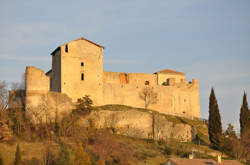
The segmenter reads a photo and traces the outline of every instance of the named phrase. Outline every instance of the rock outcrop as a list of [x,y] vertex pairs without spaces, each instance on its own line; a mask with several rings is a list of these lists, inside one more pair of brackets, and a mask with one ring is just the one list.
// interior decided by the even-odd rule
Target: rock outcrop
[[159,140],[166,140],[172,138],[179,141],[184,142],[190,141],[193,139],[192,130],[192,126],[182,123],[177,123],[168,120],[166,116],[158,113],[152,112],[141,111],[136,109],[134,110],[123,110],[119,111],[105,110],[99,110],[93,111],[87,116],[86,116],[80,120],[80,124],[83,126],[98,128],[111,128],[114,133],[132,137],[139,138]]

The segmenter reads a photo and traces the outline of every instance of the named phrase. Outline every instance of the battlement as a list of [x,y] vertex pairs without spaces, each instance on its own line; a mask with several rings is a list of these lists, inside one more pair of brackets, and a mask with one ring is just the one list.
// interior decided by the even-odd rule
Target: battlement
[[[182,76],[180,77],[166,74],[162,75],[156,74],[158,73],[153,74],[143,73],[128,73],[114,72],[110,72],[104,71],[103,79],[103,83],[120,84],[127,84],[137,86],[145,85],[156,86],[171,86],[173,87],[186,89],[189,88],[198,88],[198,81],[197,79],[193,79],[191,82],[187,82],[187,80]],[[162,78],[163,77],[165,77],[166,78],[164,82]],[[159,81],[160,79],[160,83]]]

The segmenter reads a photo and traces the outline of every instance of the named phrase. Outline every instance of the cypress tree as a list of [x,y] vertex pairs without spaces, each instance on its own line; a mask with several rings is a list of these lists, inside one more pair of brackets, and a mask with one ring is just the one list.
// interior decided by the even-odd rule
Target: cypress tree
[[14,165],[21,165],[21,154],[19,144],[18,144],[16,148],[15,158]]
[[208,127],[209,131],[209,138],[212,146],[218,149],[220,149],[219,148],[221,144],[222,130],[221,118],[220,116],[219,109],[216,98],[214,91],[214,90],[212,87],[209,99],[209,123]]
[[240,130],[241,136],[245,130],[246,129],[249,127],[246,125],[250,125],[250,123],[249,119],[250,121],[249,117],[250,119],[249,114],[250,114],[249,112],[247,100],[247,96],[245,92],[244,93],[243,97],[243,101],[240,111]]

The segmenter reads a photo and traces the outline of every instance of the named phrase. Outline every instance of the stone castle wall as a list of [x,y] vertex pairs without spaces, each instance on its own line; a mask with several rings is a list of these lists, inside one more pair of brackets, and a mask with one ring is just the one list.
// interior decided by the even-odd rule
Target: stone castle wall
[[153,109],[161,113],[189,117],[200,117],[200,109],[198,85],[198,80],[194,79],[191,83],[187,83],[184,73],[168,70],[163,70],[153,74],[143,73],[129,73],[111,72],[103,71],[103,47],[83,38],[81,38],[67,43],[60,46],[52,53],[52,70],[45,74],[42,70],[32,66],[26,68],[26,80],[25,103],[26,108],[39,106],[44,98],[48,98],[51,91],[67,95],[72,101],[70,102],[76,102],[78,98],[82,98],[85,94],[90,96],[96,106],[108,104],[119,104],[143,108],[145,107],[145,102],[138,96],[144,88],[152,88],[158,96],[158,100],[155,104],[151,104],[148,108]]
[[65,94],[57,92],[50,91],[50,77],[46,76],[44,72],[42,70],[32,66],[33,67],[26,67],[25,78],[26,78],[25,85],[26,86],[25,95],[20,96],[19,92],[23,92],[21,91],[10,91],[12,97],[11,104],[11,108],[16,108],[12,105],[19,104],[16,100],[21,100],[25,99],[25,106],[24,106],[26,113],[26,115],[30,116],[35,122],[38,122],[38,120],[43,120],[41,121],[45,122],[45,117],[47,117],[47,120],[55,120],[57,114],[59,119],[61,117],[65,114],[70,113],[74,106],[72,102],[72,99],[70,98]]
[[153,91],[158,94],[157,98],[158,100],[156,104],[152,104],[147,108],[159,111],[161,113],[174,115],[187,117],[192,118],[194,117],[199,118],[200,116],[199,96],[198,85],[196,80],[194,80],[193,83],[187,84],[180,83],[173,86],[161,86],[157,85],[155,86],[140,84],[129,84],[107,83],[103,83],[103,94],[104,104],[118,104],[131,106],[140,108],[144,108],[145,104],[143,100],[139,96],[144,88],[153,88]]

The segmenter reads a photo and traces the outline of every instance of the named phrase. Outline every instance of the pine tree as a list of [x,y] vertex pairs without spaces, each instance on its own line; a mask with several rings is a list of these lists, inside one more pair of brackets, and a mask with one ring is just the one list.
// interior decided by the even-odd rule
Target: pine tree
[[19,144],[18,144],[16,148],[15,158],[14,165],[21,165],[21,154]]
[[249,112],[247,100],[247,96],[245,92],[244,93],[243,97],[243,101],[240,111],[240,127],[241,137],[242,135],[245,130],[245,129],[250,128],[248,127],[250,123],[249,118],[250,113]]
[[221,144],[222,130],[221,118],[220,116],[219,109],[216,98],[213,87],[211,90],[209,101],[209,127],[208,125],[209,133],[209,138],[212,145],[214,147],[218,149],[220,149],[219,148]]

